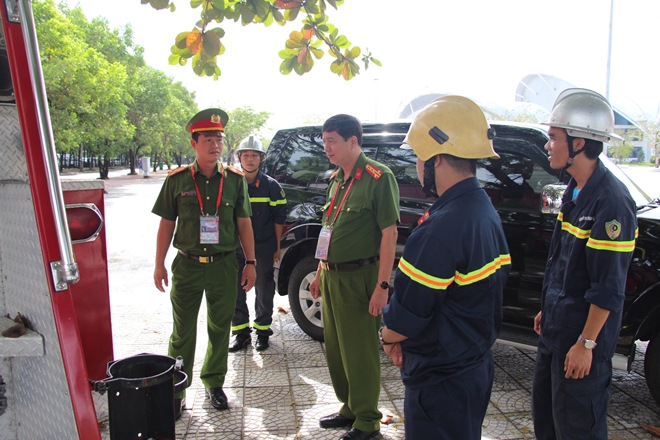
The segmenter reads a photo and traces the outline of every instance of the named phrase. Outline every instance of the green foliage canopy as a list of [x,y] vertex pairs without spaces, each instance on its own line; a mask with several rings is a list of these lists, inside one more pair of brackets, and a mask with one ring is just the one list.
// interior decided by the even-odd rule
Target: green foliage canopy
[[244,106],[228,112],[229,120],[225,133],[225,146],[229,159],[230,165],[233,153],[239,145],[242,140],[252,134],[257,134],[264,126],[268,120],[271,114],[268,112],[256,112],[249,106]]
[[[221,74],[217,58],[226,51],[221,39],[225,36],[225,30],[220,27],[210,27],[215,23],[221,23],[225,20],[236,22],[240,21],[244,27],[250,24],[262,24],[267,27],[274,23],[283,26],[301,16],[302,28],[298,31],[292,31],[285,43],[285,48],[278,53],[281,59],[280,72],[286,75],[294,71],[300,76],[308,72],[313,68],[316,59],[321,59],[325,52],[320,48],[325,44],[327,53],[335,59],[330,65],[330,71],[349,81],[359,73],[360,67],[356,61],[361,60],[366,70],[370,63],[381,66],[368,50],[364,54],[359,46],[354,46],[329,20],[326,11],[329,5],[335,9],[343,4],[345,0],[190,0],[190,7],[195,8],[201,7],[200,19],[191,31],[181,32],[176,35],[169,59],[169,64],[185,66],[191,59],[192,70],[199,76],[209,76],[217,80]],[[140,0],[142,4],[149,4],[156,10],[168,9],[173,12],[177,9],[171,0]]]

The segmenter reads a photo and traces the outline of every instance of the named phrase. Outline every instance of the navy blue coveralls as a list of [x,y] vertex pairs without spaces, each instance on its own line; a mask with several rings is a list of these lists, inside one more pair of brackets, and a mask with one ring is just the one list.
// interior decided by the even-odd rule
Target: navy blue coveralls
[[[256,267],[257,276],[255,284],[255,310],[256,316],[253,322],[253,326],[257,334],[269,336],[273,334],[271,329],[273,310],[273,302],[275,293],[274,270],[274,255],[277,249],[277,239],[275,231],[275,224],[284,224],[287,214],[285,193],[278,182],[263,172],[259,171],[254,182],[247,185],[252,209],[251,223],[254,232]],[[249,323],[249,312],[246,299],[246,293],[240,283],[239,276],[237,287],[237,297],[236,306],[232,322],[232,334],[249,334],[251,331]],[[241,247],[235,250],[241,274],[245,263],[245,257]]]
[[[607,414],[612,373],[611,361],[618,339],[622,313],[626,276],[634,247],[637,232],[636,207],[626,187],[599,160],[597,167],[575,199],[572,194],[576,186],[575,179],[571,180],[563,196],[562,205],[553,233],[542,293],[541,335],[537,355],[533,389],[533,415],[536,438],[541,439],[607,439]],[[577,341],[585,325],[591,303],[611,312],[597,338],[590,373],[582,379],[565,379],[564,364],[566,353]]]
[[494,375],[493,358],[491,348],[501,329],[503,289],[510,270],[510,256],[500,219],[487,195],[473,176],[458,183],[446,191],[430,208],[428,218],[412,232],[407,242],[395,276],[394,294],[382,313],[386,327],[410,338],[401,343],[403,358],[402,377],[406,390],[404,407],[406,439],[480,439],[482,423],[488,406]]

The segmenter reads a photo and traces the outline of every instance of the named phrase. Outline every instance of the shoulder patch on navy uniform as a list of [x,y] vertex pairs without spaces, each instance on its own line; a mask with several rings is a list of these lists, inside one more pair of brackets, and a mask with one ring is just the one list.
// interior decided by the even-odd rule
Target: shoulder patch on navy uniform
[[374,166],[370,164],[365,165],[365,170],[376,180],[377,180],[382,176],[383,172]]
[[180,166],[180,167],[173,169],[168,172],[168,176],[172,176],[181,172],[184,171],[188,170],[189,167],[187,166]]
[[621,232],[621,225],[618,221],[614,220],[605,223],[606,232],[608,236],[611,240],[614,240],[619,237],[619,236]]
[[232,166],[227,166],[226,169],[232,172],[241,176],[243,176],[245,175],[244,172],[243,172]]

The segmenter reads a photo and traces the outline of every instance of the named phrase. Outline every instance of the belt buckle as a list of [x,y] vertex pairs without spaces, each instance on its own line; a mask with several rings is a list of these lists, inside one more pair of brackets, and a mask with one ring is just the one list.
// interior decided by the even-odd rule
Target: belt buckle
[[327,262],[321,261],[320,264],[322,269],[325,270],[329,270],[329,264]]
[[198,259],[199,263],[209,263],[209,257],[207,256],[199,256]]

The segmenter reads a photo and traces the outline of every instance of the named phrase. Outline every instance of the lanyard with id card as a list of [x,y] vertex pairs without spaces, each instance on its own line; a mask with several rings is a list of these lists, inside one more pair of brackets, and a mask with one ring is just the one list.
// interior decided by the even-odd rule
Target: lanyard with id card
[[318,240],[315,254],[315,258],[322,260],[327,260],[329,249],[330,240],[332,235],[332,229],[339,216],[344,203],[351,189],[355,179],[351,177],[351,181],[339,205],[332,221],[328,222],[328,220],[331,216],[335,201],[339,188],[342,185],[338,183],[336,187],[332,198],[326,213],[326,221],[321,230]]
[[195,186],[201,214],[200,217],[200,244],[219,244],[219,221],[218,212],[222,197],[224,181],[224,169],[221,163],[219,172],[220,176],[219,190],[216,202],[216,209],[215,214],[211,216],[204,213],[203,203],[199,188],[195,178],[195,173],[194,164],[191,168],[191,173]]

